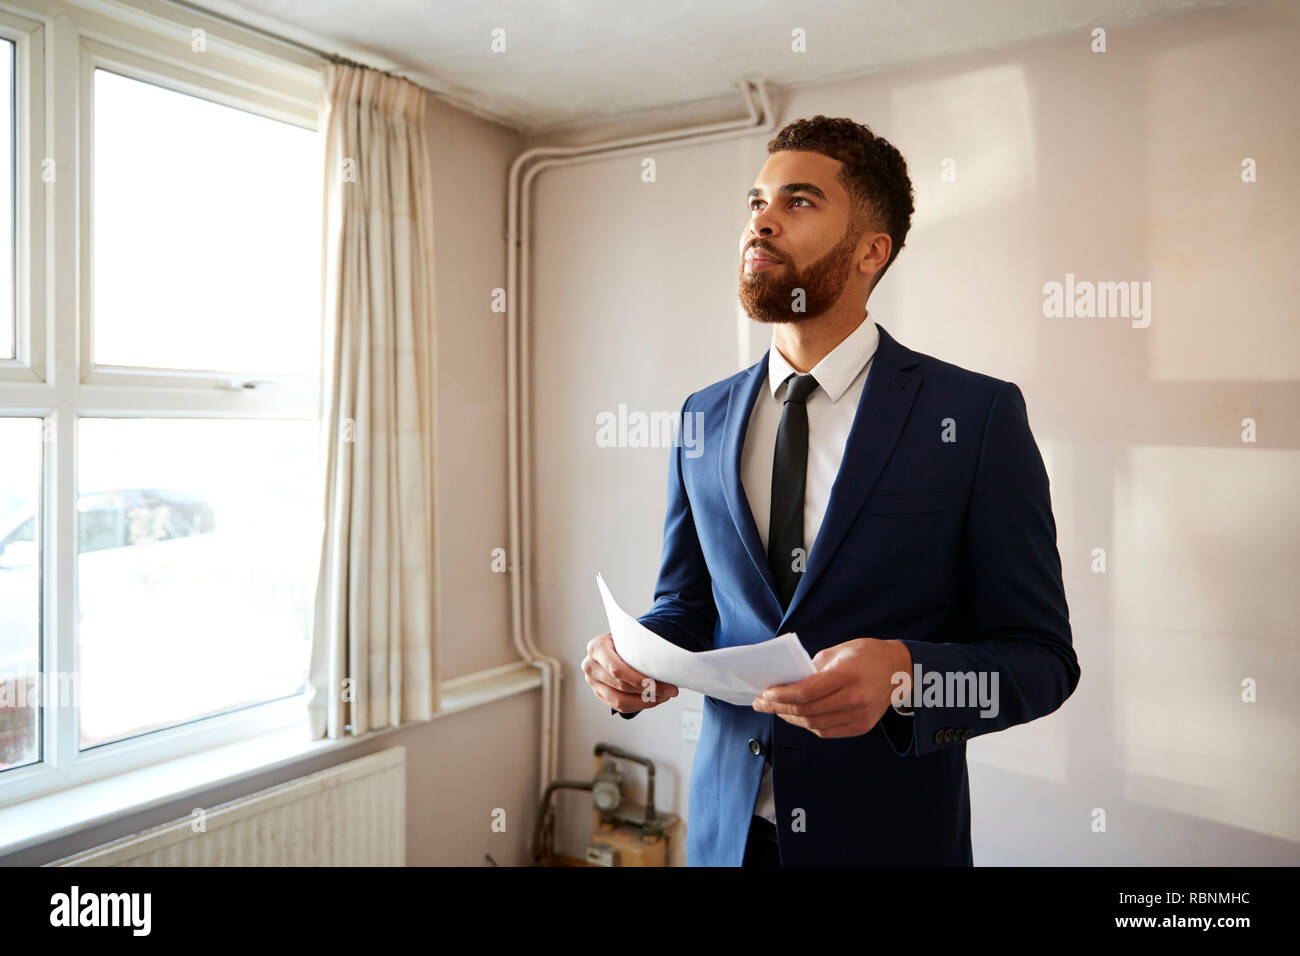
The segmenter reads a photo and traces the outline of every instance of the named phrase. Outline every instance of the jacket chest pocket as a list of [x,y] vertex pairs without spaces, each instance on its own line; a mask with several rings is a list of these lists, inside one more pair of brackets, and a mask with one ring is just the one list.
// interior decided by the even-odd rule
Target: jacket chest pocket
[[875,494],[867,497],[862,510],[863,514],[879,515],[894,514],[919,514],[949,511],[955,506],[956,496],[954,492],[929,492],[927,493],[892,494]]

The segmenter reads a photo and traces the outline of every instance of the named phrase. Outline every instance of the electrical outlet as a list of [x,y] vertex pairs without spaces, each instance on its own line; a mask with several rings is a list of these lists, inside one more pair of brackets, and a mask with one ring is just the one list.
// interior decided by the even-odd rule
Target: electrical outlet
[[690,741],[699,741],[702,723],[702,711],[683,710],[681,714],[681,727],[683,739]]

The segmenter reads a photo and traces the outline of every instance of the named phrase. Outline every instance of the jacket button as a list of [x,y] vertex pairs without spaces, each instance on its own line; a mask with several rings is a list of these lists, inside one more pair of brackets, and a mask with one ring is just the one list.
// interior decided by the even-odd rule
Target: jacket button
[[945,731],[943,730],[935,730],[933,737],[933,741],[937,744],[946,742],[944,737]]
[[762,753],[762,744],[756,739],[751,738],[747,743],[752,754],[759,755]]

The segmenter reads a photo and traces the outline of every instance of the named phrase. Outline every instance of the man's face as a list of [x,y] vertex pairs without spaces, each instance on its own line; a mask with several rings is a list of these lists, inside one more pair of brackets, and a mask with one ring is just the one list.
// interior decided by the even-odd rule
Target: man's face
[[[750,318],[763,323],[797,322],[820,316],[841,297],[852,272],[859,235],[850,234],[850,198],[837,179],[841,163],[819,153],[803,151],[780,151],[770,155],[758,175],[748,197],[750,216],[741,235],[740,250],[739,299]],[[803,290],[803,297],[796,298],[795,290]]]

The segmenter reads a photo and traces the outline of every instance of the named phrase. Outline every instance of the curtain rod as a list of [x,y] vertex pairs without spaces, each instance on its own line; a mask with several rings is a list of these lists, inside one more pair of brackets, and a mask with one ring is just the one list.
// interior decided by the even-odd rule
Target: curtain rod
[[332,63],[370,70],[410,82],[436,97],[441,95],[394,71],[375,67],[344,56],[336,52],[322,50],[309,44],[276,33],[270,30],[240,21],[223,13],[211,10],[186,0],[164,0],[170,5],[180,7],[200,15],[223,22],[233,27],[300,50]]

